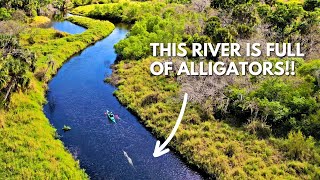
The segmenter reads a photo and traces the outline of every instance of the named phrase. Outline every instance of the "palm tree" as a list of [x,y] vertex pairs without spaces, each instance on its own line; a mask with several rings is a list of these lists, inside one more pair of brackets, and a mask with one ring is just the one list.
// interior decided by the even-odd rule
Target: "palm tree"
[[26,63],[25,63],[19,59],[16,59],[10,56],[7,58],[6,65],[7,69],[8,67],[8,72],[10,79],[10,80],[6,88],[7,89],[3,102],[7,102],[8,98],[9,98],[12,91],[16,91],[19,87],[22,88],[28,86],[30,80],[28,76],[27,78],[27,73],[29,68]]

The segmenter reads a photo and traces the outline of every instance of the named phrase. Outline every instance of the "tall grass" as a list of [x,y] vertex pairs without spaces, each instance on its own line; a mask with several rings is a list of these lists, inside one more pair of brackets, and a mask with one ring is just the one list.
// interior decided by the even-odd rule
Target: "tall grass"
[[[276,139],[260,139],[256,136],[248,133],[244,129],[231,126],[223,122],[215,120],[210,116],[199,106],[189,102],[181,124],[173,140],[169,145],[182,155],[188,163],[194,165],[213,177],[220,179],[316,179],[320,177],[319,159],[317,155],[311,160],[301,160],[288,156],[283,150],[287,149],[294,152],[292,138],[288,140]],[[117,79],[117,83],[118,89],[115,94],[121,102],[137,114],[138,114],[144,124],[158,137],[163,139],[167,137],[175,123],[181,106],[181,97],[179,97],[180,85],[170,76],[152,76],[149,72],[149,66],[156,58],[148,58],[140,61],[121,61],[115,68],[113,79]],[[314,153],[313,146],[305,147],[303,149],[309,148],[308,152]],[[283,144],[286,148],[280,147],[276,144]],[[303,138],[299,144],[305,144]]]
[[[60,140],[55,139],[55,129],[52,127],[42,111],[42,106],[46,101],[45,97],[46,85],[46,81],[39,81],[36,77],[32,77],[29,89],[25,92],[17,92],[12,95],[10,104],[8,110],[0,109],[0,175],[1,179],[89,179],[84,170],[80,169],[79,164],[65,148]],[[88,28],[84,33],[75,35],[68,35],[64,34],[60,37],[55,36],[57,31],[40,29],[41,35],[37,34],[33,43],[28,42],[28,35],[21,35],[22,41],[26,47],[37,54],[36,73],[50,65],[49,61],[54,61],[55,63],[45,75],[48,81],[61,65],[73,55],[81,51],[91,44],[107,36],[113,31],[114,27],[112,23],[104,21],[93,20],[89,18],[77,17],[71,17],[67,19],[75,23]]]

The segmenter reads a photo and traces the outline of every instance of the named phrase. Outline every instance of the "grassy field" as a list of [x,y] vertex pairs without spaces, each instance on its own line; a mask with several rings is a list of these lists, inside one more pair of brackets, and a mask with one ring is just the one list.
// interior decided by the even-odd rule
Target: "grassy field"
[[[219,179],[308,179],[318,179],[320,176],[320,169],[318,165],[319,159],[313,159],[318,162],[310,162],[291,159],[286,156],[286,149],[280,148],[278,142],[282,143],[287,141],[273,138],[267,139],[260,139],[256,136],[250,134],[243,129],[231,126],[224,122],[215,120],[211,117],[206,116],[202,108],[198,105],[189,102],[182,122],[170,146],[180,153],[184,157],[188,163],[196,166],[210,175]],[[114,74],[112,78],[117,80],[118,89],[115,94],[121,102],[138,115],[143,123],[159,138],[165,139],[172,129],[178,116],[181,105],[181,97],[179,96],[180,86],[173,77],[157,76],[152,76],[149,72],[149,67],[152,62],[160,59],[150,58],[138,61],[123,61],[116,65]],[[294,144],[298,144],[298,147],[308,148],[305,137],[300,138],[294,137]],[[310,150],[310,154],[315,153]]]
[[[42,107],[45,102],[46,81],[50,79],[68,58],[84,49],[91,44],[109,35],[115,27],[111,22],[94,20],[89,18],[75,17],[71,17],[67,20],[88,28],[83,34],[71,35],[50,29],[32,29],[27,32],[36,32],[35,34],[27,33],[21,36],[21,43],[27,48],[37,54],[36,71],[35,75],[30,73],[31,79],[30,87],[24,92],[17,92],[12,95],[10,104],[8,110],[0,109],[0,122],[1,126],[0,131],[0,178],[6,179],[89,179],[84,170],[80,169],[79,164],[65,148],[60,140],[56,139],[57,135],[42,111]],[[55,61],[53,66],[49,61]],[[44,74],[44,68],[48,70]],[[43,80],[39,82],[39,76]]]
[[304,0],[277,0],[278,2],[287,3],[294,3],[303,4],[304,2]]

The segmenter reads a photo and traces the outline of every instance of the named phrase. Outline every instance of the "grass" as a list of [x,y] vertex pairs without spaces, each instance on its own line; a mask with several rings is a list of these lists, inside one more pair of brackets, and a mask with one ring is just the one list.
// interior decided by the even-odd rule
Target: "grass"
[[32,27],[39,27],[48,25],[51,21],[50,18],[43,16],[37,16],[33,18],[32,19],[30,25]]
[[[37,52],[38,58],[36,65],[37,69],[37,73],[42,73],[48,66],[48,61],[53,61],[55,66],[55,67],[59,67],[70,57],[75,54],[84,49],[88,46],[109,35],[115,27],[111,22],[105,21],[94,20],[89,18],[72,16],[67,19],[72,22],[82,26],[88,28],[88,30],[81,34],[71,35],[44,43],[45,44],[39,43],[35,44],[28,48],[32,51]],[[54,74],[57,68],[50,69],[51,72],[46,75],[46,79],[51,79],[51,75]]]
[[304,0],[278,0],[276,1],[289,4],[292,3],[303,4],[304,2]]
[[[80,169],[79,164],[65,148],[60,140],[57,140],[55,130],[50,124],[42,110],[42,106],[46,101],[45,97],[46,85],[46,81],[39,81],[36,77],[32,75],[30,86],[25,92],[17,92],[12,95],[10,104],[8,110],[0,109],[0,172],[0,177],[4,179],[89,179],[84,170]],[[77,17],[72,17],[67,20],[88,28],[84,33],[75,35],[69,35],[65,34],[61,37],[56,37],[57,32],[51,29],[32,29],[31,31],[41,32],[36,34],[32,43],[27,40],[31,37],[26,34],[21,36],[22,44],[29,49],[37,54],[37,67],[36,74],[44,68],[47,68],[49,59],[56,61],[53,68],[45,74],[48,81],[54,75],[60,66],[73,55],[79,52],[95,42],[109,35],[114,30],[114,26],[111,22],[94,20],[89,18]]]
[[[317,163],[294,160],[286,157],[282,151],[275,145],[274,141],[260,139],[252,135],[240,128],[230,126],[226,123],[215,120],[204,112],[200,106],[190,103],[189,102],[181,125],[173,140],[169,145],[182,155],[187,162],[199,168],[211,176],[220,179],[313,179],[319,178],[320,173],[320,169]],[[159,138],[165,139],[167,137],[175,123],[181,106],[181,97],[179,97],[180,86],[173,77],[156,76],[152,76],[149,71],[149,67],[152,62],[160,59],[150,58],[139,61],[122,61],[115,67],[115,71],[112,79],[117,79],[117,83],[118,89],[115,94],[121,102],[138,115],[143,123]]]

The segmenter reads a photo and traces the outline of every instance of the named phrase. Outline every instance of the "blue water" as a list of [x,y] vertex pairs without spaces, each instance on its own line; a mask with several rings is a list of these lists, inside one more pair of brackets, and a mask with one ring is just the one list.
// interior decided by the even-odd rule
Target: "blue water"
[[53,22],[51,26],[55,29],[66,32],[72,34],[78,34],[83,33],[86,29],[80,26],[74,24],[68,21],[63,21],[59,22]]
[[[109,65],[113,64],[116,57],[113,47],[115,43],[124,38],[129,31],[125,28],[118,26],[111,35],[92,46],[86,49],[78,55],[70,59],[59,71],[49,84],[49,91],[47,95],[48,103],[43,107],[46,115],[62,137],[61,139],[65,145],[80,162],[81,168],[84,168],[92,179],[182,179],[201,179],[200,175],[186,166],[178,157],[171,152],[159,158],[155,158],[152,156],[156,140],[138,121],[136,117],[123,107],[113,95],[115,89],[112,85],[106,84],[103,81],[106,76],[112,72]],[[121,119],[118,123],[114,124],[107,119],[103,113],[108,109],[119,115]],[[73,29],[76,25],[68,26],[61,26],[56,24],[55,28],[61,31],[76,33]],[[64,125],[70,125],[73,130],[66,132],[61,131]],[[123,151],[125,151],[133,161],[134,167],[130,165]]]

